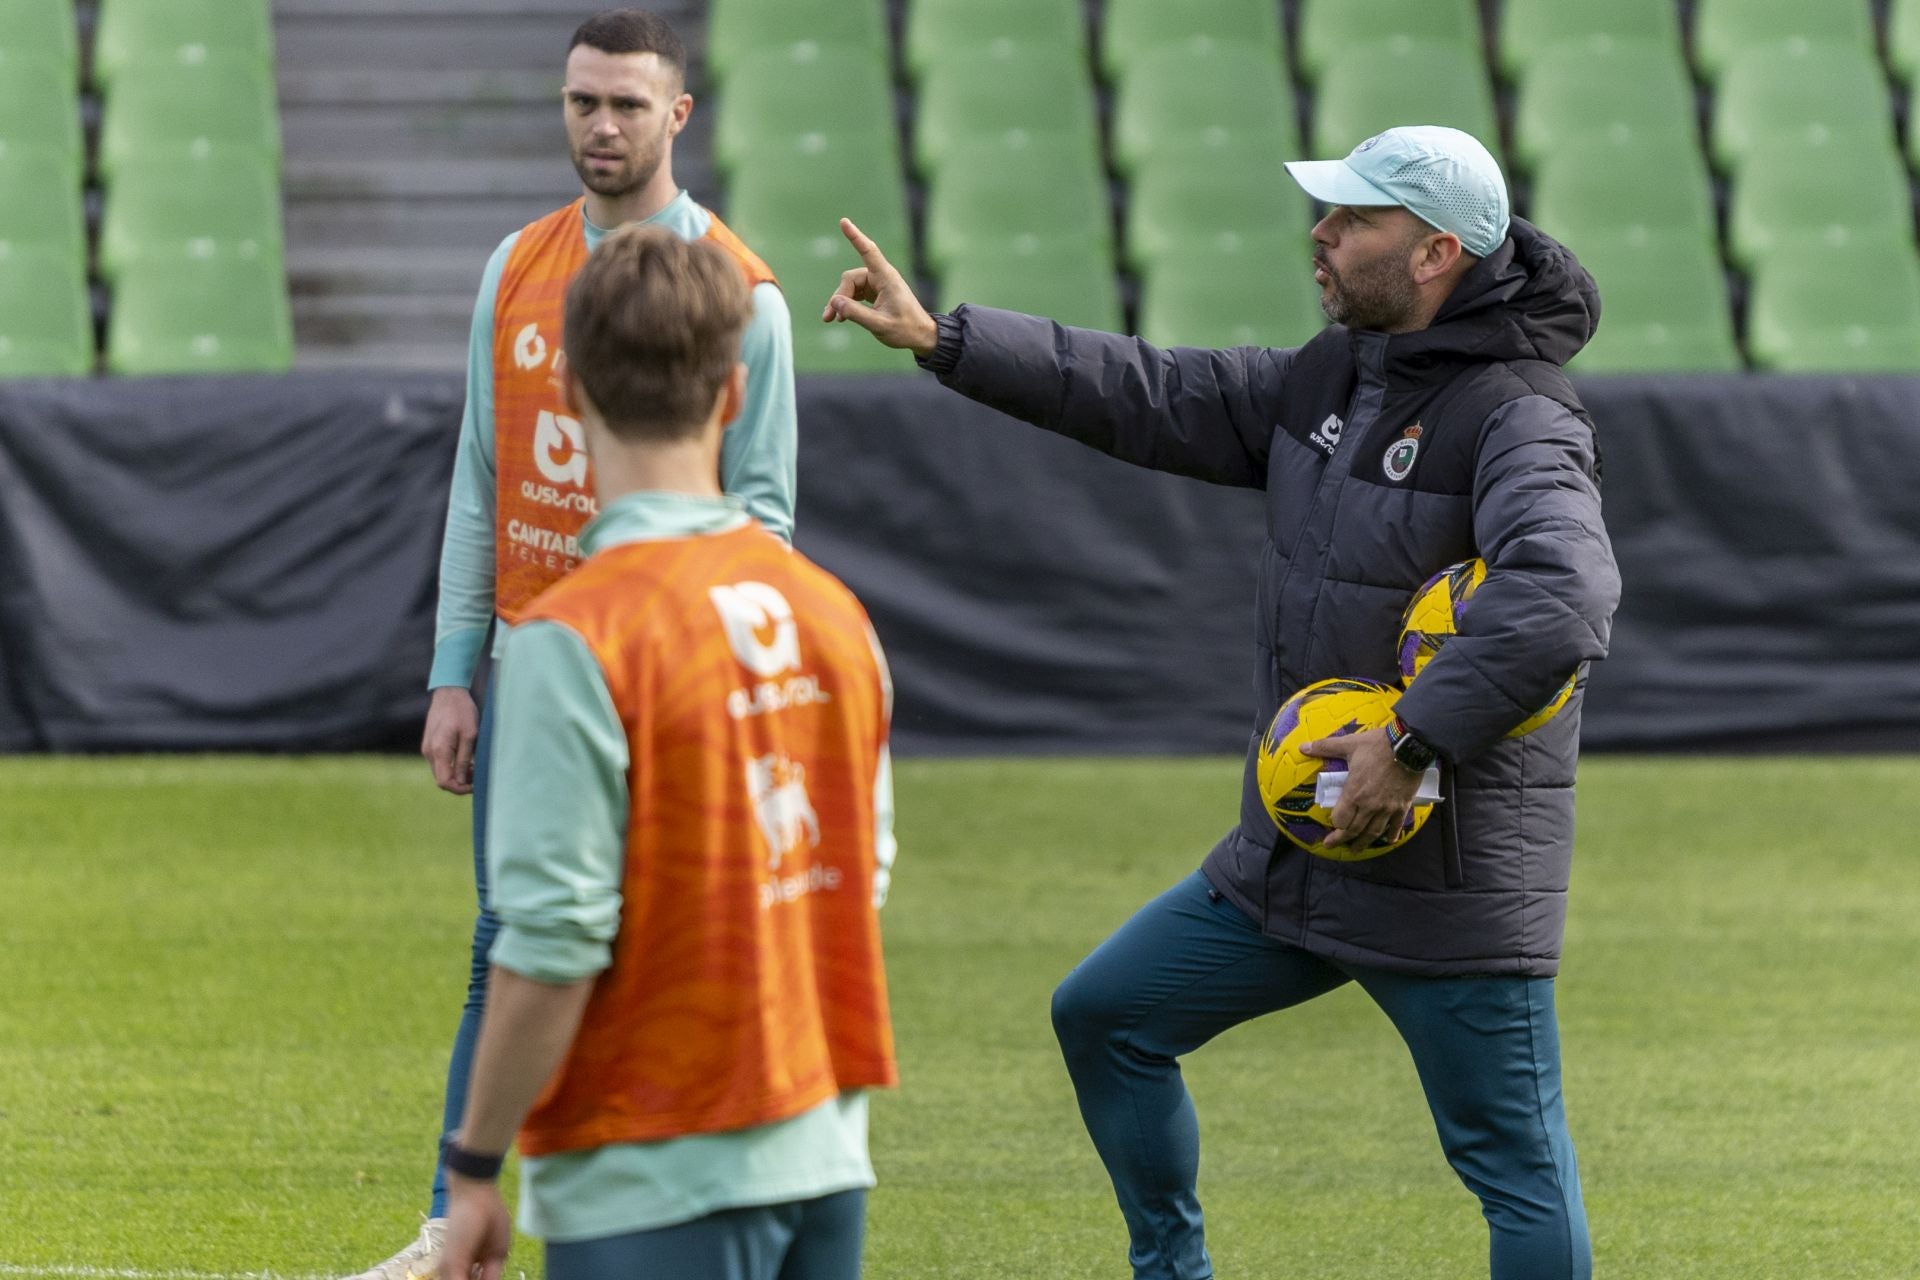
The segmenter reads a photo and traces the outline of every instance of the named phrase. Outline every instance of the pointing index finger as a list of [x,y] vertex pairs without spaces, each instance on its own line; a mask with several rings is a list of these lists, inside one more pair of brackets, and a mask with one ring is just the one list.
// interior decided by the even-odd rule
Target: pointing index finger
[[891,266],[877,245],[848,218],[841,218],[840,223],[841,229],[849,242],[859,255],[867,269],[874,271],[891,271]]

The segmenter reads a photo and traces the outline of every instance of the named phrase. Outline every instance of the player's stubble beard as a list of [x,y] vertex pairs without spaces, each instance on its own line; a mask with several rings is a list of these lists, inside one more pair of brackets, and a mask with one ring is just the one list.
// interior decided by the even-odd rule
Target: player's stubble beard
[[1345,272],[1336,271],[1322,254],[1316,253],[1313,260],[1328,275],[1328,284],[1321,296],[1321,309],[1331,322],[1359,330],[1394,331],[1416,308],[1420,298],[1403,252],[1386,252],[1374,259],[1349,266]]
[[595,148],[595,143],[590,139],[573,149],[570,157],[577,174],[585,187],[596,195],[612,199],[621,199],[640,190],[653,180],[665,155],[667,138],[664,126],[659,133],[638,141],[619,167],[608,173],[595,173],[587,164],[587,153]]

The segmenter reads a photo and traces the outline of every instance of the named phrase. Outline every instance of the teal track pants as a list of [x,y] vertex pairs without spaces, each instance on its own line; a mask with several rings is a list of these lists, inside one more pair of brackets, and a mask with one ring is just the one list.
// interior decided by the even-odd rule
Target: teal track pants
[[[1591,1252],[1575,1160],[1564,1111],[1552,979],[1515,977],[1419,978],[1330,962],[1268,937],[1197,872],[1145,906],[1074,969],[1053,996],[1053,1020],[1087,1128],[1110,1176],[1130,1234],[1130,1258],[1136,1280],[1205,1280],[1213,1275],[1197,1195],[1198,1127],[1177,1060],[1236,1024],[1295,1005],[1355,980],[1389,1018],[1411,1051],[1447,1160],[1479,1200],[1489,1226],[1491,1280],[1591,1280]],[[1283,1129],[1290,1099],[1246,1099],[1248,1113],[1263,1109],[1270,1126]]]

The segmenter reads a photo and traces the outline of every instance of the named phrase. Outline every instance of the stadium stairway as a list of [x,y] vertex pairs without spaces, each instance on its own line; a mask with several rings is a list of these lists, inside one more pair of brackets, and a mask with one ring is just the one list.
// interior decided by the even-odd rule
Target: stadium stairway
[[[458,370],[463,365],[474,294],[487,257],[502,237],[575,195],[579,186],[566,157],[558,94],[566,40],[589,6],[574,0],[274,0],[283,135],[287,257],[299,368]],[[676,175],[698,195],[710,189],[705,167],[713,113],[697,110],[676,154]],[[705,7],[701,0],[656,0],[652,7],[669,18],[688,41],[696,102]]]

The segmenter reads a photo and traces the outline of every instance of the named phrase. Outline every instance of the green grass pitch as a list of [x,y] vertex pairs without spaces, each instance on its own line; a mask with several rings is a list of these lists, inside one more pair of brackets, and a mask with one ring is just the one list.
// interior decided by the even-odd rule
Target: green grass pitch
[[[362,1267],[412,1236],[422,1201],[470,920],[465,803],[434,793],[419,761],[357,758],[14,759],[0,765],[0,1276],[324,1276]],[[1920,856],[1920,759],[1592,760],[1585,767],[1567,958],[1559,987],[1569,1103],[1601,1275],[1641,1280],[1920,1277]],[[1047,996],[1060,975],[1142,901],[1192,869],[1233,813],[1239,765],[1223,760],[904,761],[898,770],[901,860],[885,923],[905,1086],[876,1103],[868,1274],[877,1277],[1122,1277],[1124,1232],[1051,1042]],[[1304,1280],[1450,1280],[1484,1274],[1484,1230],[1475,1204],[1441,1161],[1407,1056],[1380,1015],[1352,988],[1231,1032],[1187,1061],[1204,1128],[1202,1186],[1220,1275]],[[516,1269],[539,1276],[538,1248],[522,1242]]]

